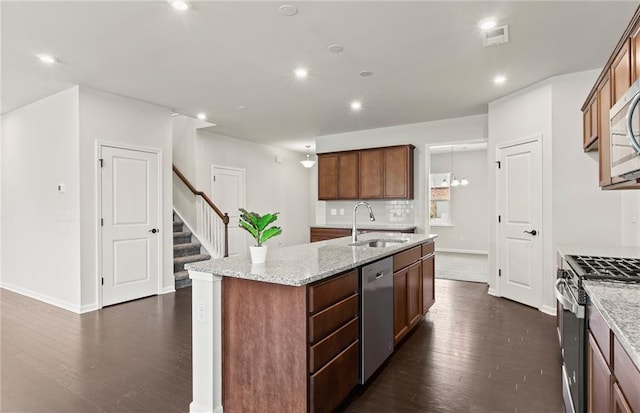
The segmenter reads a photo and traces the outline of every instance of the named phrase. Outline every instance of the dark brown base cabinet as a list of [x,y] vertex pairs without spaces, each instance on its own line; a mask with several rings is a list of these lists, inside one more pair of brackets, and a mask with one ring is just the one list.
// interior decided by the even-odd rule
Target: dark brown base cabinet
[[604,320],[598,310],[591,304],[588,306],[589,340],[587,351],[587,363],[588,379],[587,383],[588,403],[588,413],[627,413],[640,412],[640,373]]
[[429,242],[394,255],[394,344],[398,344],[418,323],[435,301],[434,292],[434,267],[433,242]]

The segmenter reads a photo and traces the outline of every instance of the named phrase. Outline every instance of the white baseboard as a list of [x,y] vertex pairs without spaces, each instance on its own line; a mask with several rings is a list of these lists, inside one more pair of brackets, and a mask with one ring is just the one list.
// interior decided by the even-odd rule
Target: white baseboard
[[80,314],[84,314],[85,313],[99,310],[99,307],[97,303],[93,303],[93,304],[84,305],[80,307]]
[[497,291],[493,288],[490,287],[488,290],[488,294],[496,297],[500,297],[497,293]]
[[437,252],[461,253],[472,254],[483,255],[487,255],[489,251],[481,250],[474,250],[462,249],[440,248],[436,247],[435,250]]
[[169,287],[164,287],[160,293],[161,294],[163,294],[172,293],[176,291],[175,288],[175,286],[167,286]]
[[9,284],[3,282],[0,286],[2,288],[27,297],[52,305],[77,314],[82,314],[82,308],[78,305],[76,305],[67,301],[58,299],[47,295],[24,288]]
[[552,307],[544,305],[543,306],[539,308],[539,311],[549,315],[556,316],[557,311],[556,307]]

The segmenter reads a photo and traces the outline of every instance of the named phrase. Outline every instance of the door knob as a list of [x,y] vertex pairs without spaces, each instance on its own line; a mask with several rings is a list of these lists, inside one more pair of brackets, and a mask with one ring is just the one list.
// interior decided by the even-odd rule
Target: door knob
[[535,229],[531,231],[522,231],[525,233],[529,234],[533,236],[536,236],[537,235],[537,231]]
[[160,231],[159,230],[159,229],[154,228],[148,231],[152,233],[154,234]]

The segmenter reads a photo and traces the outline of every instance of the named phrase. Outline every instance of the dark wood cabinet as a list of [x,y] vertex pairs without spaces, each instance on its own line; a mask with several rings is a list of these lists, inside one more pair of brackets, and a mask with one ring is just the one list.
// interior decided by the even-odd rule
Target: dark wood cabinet
[[589,334],[589,342],[587,350],[588,354],[588,380],[587,384],[588,388],[588,412],[593,413],[605,413],[611,411],[612,395],[612,390],[613,376],[610,369],[595,340],[591,334]]
[[[414,181],[413,177],[414,163],[414,145],[402,145],[389,147],[365,149],[356,151],[337,152],[318,155],[318,199],[323,200],[350,199],[413,199],[414,193]],[[335,170],[329,171],[329,167]]]
[[633,411],[626,400],[618,384],[619,383],[614,383],[613,388],[613,413],[633,413]]
[[614,105],[624,94],[628,89],[631,84],[631,69],[630,46],[631,42],[628,38],[624,43],[614,59],[611,66],[611,77],[612,101]]
[[318,157],[318,200],[333,200],[338,199],[338,156],[335,154],[320,154]]
[[222,282],[223,364],[223,405],[226,412],[332,412],[357,385],[360,370],[359,339],[359,270],[354,269],[349,271],[304,287],[288,286],[230,277],[225,277]]
[[318,199],[323,200],[352,199],[357,199],[359,195],[359,153],[355,151],[328,154],[318,154]]
[[598,150],[599,154],[599,186],[604,190],[633,189],[640,189],[640,180],[627,180],[611,176],[610,135],[610,125],[609,112],[611,108],[624,94],[633,82],[640,77],[640,6],[636,11],[618,43],[612,52],[601,73],[587,97],[581,109],[583,114],[583,147],[585,151]]
[[422,265],[421,269],[422,273],[422,288],[423,294],[422,303],[423,307],[421,313],[426,314],[430,308],[435,302],[435,256],[433,253],[422,259]]
[[360,151],[360,169],[359,173],[360,193],[360,199],[378,199],[383,198],[384,194],[383,186],[384,184],[384,153],[383,149],[369,149]]
[[598,129],[599,131],[598,120],[599,122],[598,113],[598,96],[595,94],[592,100],[583,114],[583,147],[585,151],[589,151],[597,149]]
[[413,199],[413,172],[414,168],[413,163],[413,155],[414,147],[410,145],[408,146],[401,146],[384,148],[383,169],[384,182],[383,189],[383,197],[387,199]]
[[434,267],[433,242],[429,242],[396,254],[393,259],[394,263],[394,344],[398,344],[419,322],[434,302]]
[[611,330],[601,313],[590,303],[587,308],[588,324],[589,328],[587,350],[587,375],[588,413],[606,413],[610,412],[623,413],[640,412],[640,372],[636,366]]
[[338,153],[338,199],[358,199],[359,195],[359,153],[354,151],[355,152]]

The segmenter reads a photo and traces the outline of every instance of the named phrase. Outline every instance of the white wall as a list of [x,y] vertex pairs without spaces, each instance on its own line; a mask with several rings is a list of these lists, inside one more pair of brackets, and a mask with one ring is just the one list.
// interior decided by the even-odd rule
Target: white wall
[[[453,226],[432,226],[431,231],[439,234],[436,245],[436,250],[456,250],[480,253],[486,253],[488,249],[488,207],[487,176],[487,150],[479,151],[467,151],[454,153],[454,172],[458,179],[465,177],[469,180],[470,184],[466,186],[451,187],[450,213]],[[430,160],[430,168],[432,173],[444,173],[450,171],[451,154],[432,154]]]
[[640,247],[640,190],[636,190],[632,191],[622,191],[622,204],[621,208],[622,230],[622,245]]
[[[562,243],[585,245],[620,245],[624,244],[623,233],[631,219],[630,212],[621,218],[621,211],[623,207],[621,191],[601,191],[598,186],[598,169],[597,154],[585,154],[582,149],[582,115],[579,109],[600,72],[596,70],[555,77],[489,104],[489,194],[495,194],[495,166],[491,157],[497,146],[505,142],[538,135],[542,135],[543,169],[543,222],[540,231],[543,244],[543,285],[542,310],[551,313],[555,313],[555,299],[553,293],[553,283],[555,279],[555,244]],[[490,291],[495,291],[497,267],[496,260],[496,225],[489,225],[490,242],[489,247],[489,275]],[[489,196],[489,221],[496,215],[495,196]],[[637,195],[630,195],[629,206],[637,202]]]
[[[78,88],[74,87],[43,99],[7,114],[2,119],[2,243],[2,287],[78,312],[81,306],[80,291],[80,231],[79,208],[80,187],[79,176],[79,149]],[[59,193],[56,186],[62,182],[66,187],[65,193]]]
[[162,244],[162,270],[163,292],[174,291],[173,260],[172,216],[172,136],[171,113],[169,109],[87,88],[80,88],[80,193],[82,261],[82,307],[84,311],[97,308],[98,303],[97,232],[98,225],[97,194],[97,152],[98,142],[133,147],[157,149],[161,151],[160,159],[162,174],[162,210],[160,211]]
[[[187,118],[179,121],[179,127],[174,128],[174,151],[177,151],[175,163],[180,170],[195,171],[195,178],[191,181],[197,189],[204,192],[211,198],[212,183],[211,178],[212,165],[245,169],[246,184],[246,208],[260,213],[271,212],[280,212],[277,224],[283,228],[283,234],[267,242],[271,246],[286,246],[309,242],[309,216],[310,180],[311,170],[304,168],[299,162],[305,158],[303,154],[283,149],[242,140],[202,130],[196,130],[198,121]],[[276,162],[276,155],[281,159],[280,163]]]
[[[425,150],[425,144],[440,144],[449,142],[482,141],[486,139],[487,133],[487,115],[482,115],[472,116],[411,124],[321,136],[316,139],[316,152],[319,153],[405,144],[412,144],[416,147],[415,151],[414,176],[414,224],[420,233],[427,231],[426,190],[428,183],[426,175]],[[316,218],[316,224],[324,224],[318,217],[323,216],[325,208],[329,208],[326,201],[317,201],[317,192],[311,202],[315,207],[309,215]],[[317,176],[311,184],[317,186]]]

